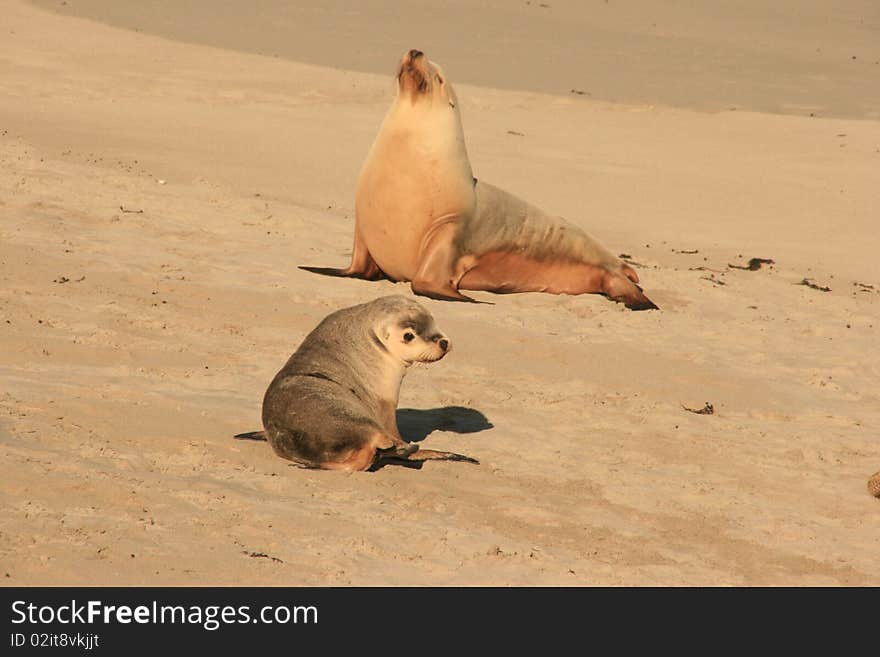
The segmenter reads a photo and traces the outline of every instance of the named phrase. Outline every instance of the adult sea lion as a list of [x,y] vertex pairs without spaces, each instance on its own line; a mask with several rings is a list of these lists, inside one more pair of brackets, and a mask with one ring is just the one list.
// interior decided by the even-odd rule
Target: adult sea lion
[[398,72],[398,92],[369,153],[357,183],[355,232],[351,264],[346,269],[301,267],[316,273],[373,280],[385,276],[394,281],[410,281],[414,293],[439,299],[473,301],[458,290],[484,290],[498,293],[543,292],[558,294],[601,293],[636,310],[658,308],[640,289],[636,272],[578,227],[541,210],[500,189],[473,177],[466,149],[456,94],[441,68],[416,49],[403,55]]
[[[438,329],[431,314],[415,300],[399,295],[392,295],[335,312],[328,316],[309,334],[272,381],[265,394],[262,409],[264,435],[277,455],[308,467],[339,470],[367,470],[383,461],[421,461],[435,459],[477,462],[468,457],[453,453],[422,449],[403,440],[397,426],[396,411],[401,383],[408,367],[414,362],[435,362],[451,351],[450,339]],[[254,434],[241,434],[237,437],[251,438]]]

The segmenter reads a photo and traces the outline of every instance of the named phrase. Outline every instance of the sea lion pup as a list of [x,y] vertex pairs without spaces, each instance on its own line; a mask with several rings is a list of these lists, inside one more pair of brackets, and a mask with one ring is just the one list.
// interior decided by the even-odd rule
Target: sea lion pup
[[384,460],[421,461],[435,459],[477,462],[463,455],[422,449],[403,440],[397,426],[396,411],[401,383],[408,367],[414,362],[434,362],[444,357],[451,349],[451,342],[436,326],[430,313],[416,301],[399,294],[334,312],[323,320],[306,338],[269,385],[263,400],[262,417],[266,437],[277,455],[308,467],[339,470],[367,470]]
[[541,210],[500,189],[473,177],[466,149],[456,94],[441,68],[416,49],[404,54],[398,70],[398,93],[369,152],[357,183],[355,232],[351,265],[344,269],[301,267],[306,270],[329,275],[376,279],[384,275],[395,281],[410,281],[414,293],[439,299],[473,301],[458,290],[481,290],[499,293],[544,292],[559,294],[601,293],[635,310],[658,308],[641,290],[636,272],[578,227]]

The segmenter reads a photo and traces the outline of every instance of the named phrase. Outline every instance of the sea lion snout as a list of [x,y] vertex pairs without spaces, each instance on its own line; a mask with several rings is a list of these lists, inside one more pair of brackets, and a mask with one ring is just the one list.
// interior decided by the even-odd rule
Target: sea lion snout
[[412,49],[403,54],[400,64],[401,71],[405,71],[415,69],[421,69],[427,60],[423,52],[417,49]]
[[452,349],[451,340],[444,334],[438,331],[424,340],[431,347],[427,352],[422,353],[419,359],[425,362],[434,362],[443,359]]
[[411,49],[404,54],[401,60],[398,75],[399,91],[409,96],[414,100],[430,91],[431,85],[432,67],[422,51]]

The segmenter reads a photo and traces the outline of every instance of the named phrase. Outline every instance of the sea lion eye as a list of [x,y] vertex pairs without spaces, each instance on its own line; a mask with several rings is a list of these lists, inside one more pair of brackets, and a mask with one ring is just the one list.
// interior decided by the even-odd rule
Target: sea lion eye
[[403,340],[407,343],[411,342],[415,337],[415,335],[411,332],[407,331],[403,336]]

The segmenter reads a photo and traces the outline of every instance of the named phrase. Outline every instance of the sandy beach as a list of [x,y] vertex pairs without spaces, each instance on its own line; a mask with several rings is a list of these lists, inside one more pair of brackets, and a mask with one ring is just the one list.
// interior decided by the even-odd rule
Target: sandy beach
[[[681,2],[414,3],[402,13],[379,2],[203,2],[116,3],[110,0],[0,1],[0,583],[19,585],[880,585],[880,502],[865,490],[880,461],[880,10],[873,2],[737,2],[718,9]],[[632,312],[600,296],[474,294],[484,306],[421,299],[456,346],[440,363],[412,368],[402,387],[399,416],[403,435],[427,448],[456,451],[480,460],[345,474],[296,469],[274,455],[266,443],[232,440],[236,433],[259,430],[261,399],[270,380],[308,332],[331,311],[392,293],[411,294],[407,284],[326,278],[300,270],[297,265],[345,266],[350,258],[356,176],[394,94],[393,69],[403,51],[416,46],[442,65],[457,90],[473,173],[585,228],[616,253],[626,253],[660,311]],[[739,269],[752,258],[773,259],[758,270]]]

